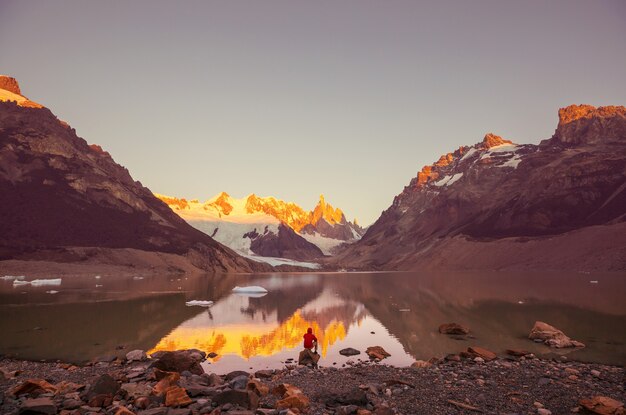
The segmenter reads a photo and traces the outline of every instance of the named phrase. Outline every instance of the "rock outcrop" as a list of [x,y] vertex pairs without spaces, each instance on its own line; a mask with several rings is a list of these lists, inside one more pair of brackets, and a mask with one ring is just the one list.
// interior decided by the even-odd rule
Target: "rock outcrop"
[[482,142],[470,147],[465,146],[443,156],[434,164],[423,167],[375,223],[371,226],[361,240],[349,246],[331,262],[336,266],[371,269],[406,269],[429,268],[468,269],[568,269],[611,270],[626,270],[626,107],[570,106],[559,111],[559,125],[553,137],[536,145],[518,145],[489,133]]
[[0,75],[0,89],[2,89],[13,93],[19,95],[21,95],[21,91],[18,83],[16,79],[15,78],[3,75]]
[[5,78],[2,84],[12,90],[0,89],[0,191],[3,201],[0,205],[0,259],[28,259],[44,255],[47,260],[76,261],[85,259],[63,250],[76,247],[94,247],[112,250],[131,249],[180,255],[196,267],[205,270],[233,270],[250,271],[269,267],[246,260],[186,223],[139,182],[133,180],[127,169],[116,163],[109,153],[77,136],[75,130],[59,120],[47,108],[30,106],[11,98],[19,88],[16,83]]

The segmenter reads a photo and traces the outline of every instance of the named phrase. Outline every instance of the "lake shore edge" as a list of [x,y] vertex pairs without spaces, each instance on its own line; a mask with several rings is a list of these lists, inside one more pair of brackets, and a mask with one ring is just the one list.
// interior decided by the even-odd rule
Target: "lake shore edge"
[[[203,373],[192,351],[178,351],[179,356],[162,364],[163,356],[151,359],[137,352],[133,359],[94,362],[80,366],[59,362],[39,362],[0,357],[0,414],[38,413],[72,415],[99,414],[128,415],[191,415],[316,414],[359,415],[489,413],[533,414],[600,413],[587,411],[581,404],[585,402],[590,405],[617,402],[614,414],[624,413],[623,404],[626,400],[624,367],[555,359],[543,359],[532,356],[500,357],[487,361],[481,358],[435,359],[429,362],[418,361],[413,367],[396,367],[385,365],[384,360],[364,362],[352,361],[343,367],[322,367],[315,369],[304,366],[288,365],[283,369],[250,372],[236,371],[223,375]],[[608,401],[593,401],[599,397]]]

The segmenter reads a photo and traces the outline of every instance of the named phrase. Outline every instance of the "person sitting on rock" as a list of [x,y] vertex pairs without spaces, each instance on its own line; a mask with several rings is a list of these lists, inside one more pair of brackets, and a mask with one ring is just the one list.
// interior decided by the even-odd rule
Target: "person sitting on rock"
[[314,349],[314,353],[317,353],[318,343],[318,341],[316,337],[313,333],[312,328],[308,327],[307,331],[308,332],[303,335],[304,341],[304,348],[310,350]]
[[301,351],[299,355],[298,364],[301,365],[311,366],[315,368],[317,367],[317,363],[321,356],[317,353],[318,341],[316,337],[312,332],[312,328],[308,328],[307,333],[303,335],[304,341],[304,350]]

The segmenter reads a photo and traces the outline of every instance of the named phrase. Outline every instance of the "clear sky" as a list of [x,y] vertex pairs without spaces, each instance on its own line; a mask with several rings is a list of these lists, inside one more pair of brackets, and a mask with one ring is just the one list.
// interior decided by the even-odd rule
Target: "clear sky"
[[0,0],[0,72],[18,78],[25,96],[43,104],[72,125],[82,137],[105,148],[141,182],[155,192],[204,200],[224,190],[237,198],[249,194],[272,195],[312,209],[319,194],[365,225],[373,222],[423,165],[432,163],[442,154],[480,141],[487,131],[515,141],[535,143],[550,136],[557,124],[557,108],[570,104],[626,105],[626,1],[348,1],[61,1]]

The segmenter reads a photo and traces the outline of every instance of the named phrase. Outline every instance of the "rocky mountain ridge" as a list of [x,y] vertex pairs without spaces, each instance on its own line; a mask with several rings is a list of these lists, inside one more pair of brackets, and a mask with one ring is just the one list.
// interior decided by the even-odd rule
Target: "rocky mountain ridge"
[[139,182],[133,180],[128,171],[113,160],[109,153],[77,136],[75,130],[55,117],[50,110],[37,104],[33,105],[22,95],[18,83],[12,78],[0,77],[0,90],[0,191],[3,201],[0,205],[0,259],[15,259],[62,258],[66,260],[86,260],[84,249],[72,250],[78,247],[100,249],[99,254],[107,256],[102,250],[136,250],[182,256],[196,268],[211,271],[249,271],[268,268],[242,258],[184,222]]
[[[597,108],[586,105],[574,105],[559,110],[559,124],[552,138],[543,141],[538,145],[519,145],[492,134],[487,134],[483,141],[473,146],[464,146],[451,153],[442,156],[433,164],[422,168],[375,223],[370,227],[364,237],[337,257],[335,264],[348,267],[399,269],[450,267],[457,269],[533,267],[533,257],[539,252],[551,252],[537,267],[589,267],[593,269],[626,269],[626,238],[611,239],[612,245],[598,243],[602,236],[619,235],[626,216],[626,108],[614,106]],[[575,262],[566,256],[569,251],[577,251]]]

